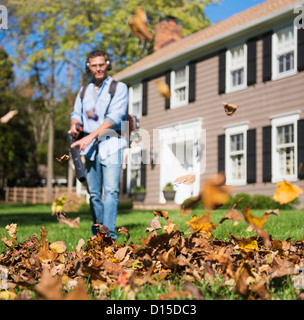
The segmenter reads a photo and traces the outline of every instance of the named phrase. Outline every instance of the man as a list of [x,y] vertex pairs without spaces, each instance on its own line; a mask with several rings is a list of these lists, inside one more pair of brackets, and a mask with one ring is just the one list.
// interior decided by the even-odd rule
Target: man
[[[112,78],[106,74],[111,67],[111,62],[106,52],[99,50],[94,50],[87,56],[86,69],[91,75],[93,79],[86,88],[83,100],[80,95],[82,88],[79,92],[76,99],[73,112],[71,114],[70,132],[75,138],[79,133],[77,129],[77,124],[83,124],[84,137],[73,143],[70,148],[79,147],[79,151],[84,155],[86,160],[85,165],[88,192],[90,196],[90,204],[93,221],[93,224],[101,224],[108,228],[113,239],[118,238],[115,232],[119,191],[119,184],[121,168],[123,148],[127,147],[127,140],[117,135],[115,130],[121,130],[121,123],[126,120],[128,100],[128,90],[126,85],[122,82],[118,82],[116,90],[111,101],[109,90]],[[96,230],[93,225],[91,233],[96,234]],[[104,191],[104,200],[102,203],[102,188]]]

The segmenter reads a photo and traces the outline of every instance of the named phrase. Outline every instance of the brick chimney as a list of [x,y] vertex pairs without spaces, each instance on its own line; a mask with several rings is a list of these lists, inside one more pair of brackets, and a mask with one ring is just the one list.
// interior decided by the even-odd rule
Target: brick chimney
[[176,20],[175,19],[171,17],[167,17],[159,22],[159,23],[155,25],[154,30],[155,30],[154,41],[154,51],[156,51],[173,42],[182,39],[182,33],[183,29],[181,25],[177,24]]

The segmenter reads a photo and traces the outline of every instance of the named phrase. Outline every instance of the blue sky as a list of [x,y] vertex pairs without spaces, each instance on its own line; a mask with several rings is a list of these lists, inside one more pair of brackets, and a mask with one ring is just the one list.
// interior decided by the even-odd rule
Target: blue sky
[[219,21],[221,21],[235,14],[245,10],[256,5],[265,1],[266,0],[220,0],[220,3],[215,5],[207,6],[205,11],[206,15],[210,20],[211,23],[213,24]]

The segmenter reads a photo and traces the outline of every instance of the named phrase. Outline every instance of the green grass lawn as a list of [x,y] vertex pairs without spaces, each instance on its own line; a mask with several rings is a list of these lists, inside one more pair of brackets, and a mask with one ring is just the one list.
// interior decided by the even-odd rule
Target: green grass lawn
[[[70,219],[80,216],[80,225],[78,229],[73,229],[66,225],[59,224],[55,215],[51,215],[51,209],[49,205],[0,204],[0,233],[8,236],[5,227],[13,222],[18,225],[18,232],[17,237],[19,242],[28,238],[32,235],[37,234],[40,238],[40,229],[43,224],[48,233],[48,240],[52,242],[60,240],[65,242],[69,250],[74,250],[80,238],[87,239],[91,236],[90,228],[92,224],[91,217],[88,206],[79,212],[73,212],[67,213]],[[280,210],[280,216],[271,215],[265,224],[264,229],[276,239],[283,240],[289,238],[294,241],[304,238],[304,211],[290,210]],[[127,210],[122,210],[118,213],[117,226],[124,226],[129,230],[130,236],[130,240],[137,244],[142,243],[137,239],[142,239],[147,236],[146,229],[154,217],[153,211]],[[240,221],[238,225],[234,226],[232,221],[226,220],[213,231],[214,236],[223,240],[228,239],[228,232],[235,236],[250,237],[254,235],[254,232],[246,232],[247,222]],[[191,219],[194,214],[201,217],[203,210],[195,210],[188,216],[181,216],[181,211],[169,211],[168,216],[178,227],[179,231],[189,232],[188,225],[184,222]],[[217,210],[212,212],[211,220],[217,225],[220,220],[229,210]],[[252,214],[256,216],[261,216],[265,210],[251,210]],[[125,235],[118,234],[119,236],[117,242],[122,243],[125,239]],[[6,249],[4,245],[0,240],[0,252]],[[160,221],[164,226],[165,220],[161,217]]]
[[[69,252],[74,250],[80,238],[87,240],[91,235],[90,227],[92,226],[91,217],[88,206],[84,206],[81,211],[67,213],[69,218],[72,219],[78,216],[80,217],[80,227],[77,229],[73,229],[66,225],[60,224],[57,220],[56,216],[51,214],[51,209],[49,205],[40,205],[0,204],[0,235],[3,234],[8,237],[5,227],[12,223],[16,223],[18,231],[17,235],[18,243],[37,233],[40,240],[40,228],[43,225],[48,233],[47,239],[51,242],[60,240],[66,243]],[[291,210],[281,211],[279,216],[271,215],[264,226],[264,230],[268,232],[275,239],[284,240],[290,237],[292,242],[304,238],[304,226],[303,221],[304,215],[304,211]],[[145,211],[135,210],[121,210],[118,215],[117,222],[117,226],[124,226],[129,230],[130,236],[130,240],[137,244],[141,244],[140,239],[149,236],[145,231],[154,217],[152,210]],[[236,237],[250,237],[257,234],[254,232],[245,232],[248,225],[245,221],[240,221],[238,225],[234,225],[232,221],[227,220],[223,223],[218,225],[220,220],[229,210],[217,210],[212,212],[211,219],[218,227],[213,232],[214,237],[224,240],[228,238],[229,233]],[[204,293],[206,299],[214,299],[225,296],[226,299],[241,299],[242,297],[235,294],[233,290],[228,291],[227,287],[221,285],[222,279],[218,279],[218,282],[211,285],[206,282],[198,284]],[[203,214],[203,210],[195,210],[186,217],[181,215],[181,211],[169,211],[168,216],[178,227],[179,231],[184,231],[186,235],[191,232],[185,221],[189,221],[195,213],[199,217]],[[296,299],[296,295],[291,280],[286,278],[284,283],[279,284],[277,292],[272,292],[275,299]],[[157,287],[147,287],[143,286],[142,290],[138,293],[137,299],[155,299],[162,294],[168,292],[169,286],[164,284]],[[123,299],[122,290],[119,288],[111,293],[111,299]],[[251,213],[256,216],[261,216],[265,210],[252,210]],[[125,235],[119,234],[117,242],[122,244],[126,239]],[[6,249],[5,245],[0,240],[0,254]],[[174,283],[177,289],[181,287],[177,276]],[[165,219],[160,218],[161,225],[165,224]]]

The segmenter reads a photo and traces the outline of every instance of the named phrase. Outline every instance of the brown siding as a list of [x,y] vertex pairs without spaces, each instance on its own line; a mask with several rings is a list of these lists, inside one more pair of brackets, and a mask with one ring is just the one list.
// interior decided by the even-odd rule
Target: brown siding
[[[165,100],[157,91],[156,82],[160,80],[165,81],[164,76],[148,82],[148,115],[140,119],[140,126],[148,131],[153,138],[153,129],[176,122],[201,117],[203,118],[203,128],[207,131],[206,172],[201,175],[201,183],[207,177],[216,173],[218,157],[217,152],[217,139],[218,135],[224,134],[224,126],[249,120],[249,129],[256,128],[257,150],[257,183],[235,188],[235,192],[246,192],[254,194],[262,193],[272,195],[276,187],[273,183],[263,184],[262,179],[262,127],[271,124],[269,116],[296,110],[303,110],[304,104],[304,72],[279,80],[262,83],[262,43],[261,39],[257,43],[257,83],[243,90],[228,94],[218,95],[218,56],[215,55],[197,63],[196,94],[196,101],[186,106],[175,109],[165,110]],[[159,202],[159,182],[160,168],[157,164],[153,170],[149,164],[147,170],[147,190],[146,203]],[[223,101],[240,106],[238,110],[230,117],[226,115],[222,106]],[[304,188],[304,181],[298,181],[298,185]],[[156,149],[159,161],[160,151]],[[304,119],[304,111],[299,116]]]

